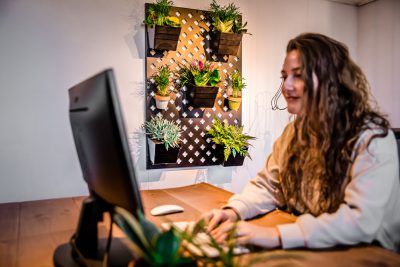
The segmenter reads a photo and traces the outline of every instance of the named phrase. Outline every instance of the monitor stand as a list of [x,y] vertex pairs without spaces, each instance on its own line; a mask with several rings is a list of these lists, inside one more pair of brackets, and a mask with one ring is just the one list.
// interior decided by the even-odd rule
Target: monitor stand
[[[131,253],[122,242],[120,238],[113,238],[110,249],[109,262],[107,266],[112,267],[127,267],[129,263],[133,258]],[[86,266],[76,261],[73,255],[72,247],[68,242],[57,247],[54,253],[53,258],[53,262],[55,267],[75,267]],[[99,239],[99,254],[101,258],[95,259],[86,258],[85,261],[92,266],[97,266],[102,267],[102,256],[106,246],[107,239]]]
[[[53,262],[56,267],[83,266],[102,266],[103,257],[106,250],[107,242],[107,238],[101,239],[98,238],[98,223],[102,221],[104,212],[110,212],[114,208],[98,198],[93,194],[83,201],[78,224],[76,232],[70,243],[66,243],[58,246],[53,255]],[[126,247],[119,238],[113,238],[111,242],[108,262],[107,266],[118,267],[126,267],[132,259],[132,252],[126,248]]]

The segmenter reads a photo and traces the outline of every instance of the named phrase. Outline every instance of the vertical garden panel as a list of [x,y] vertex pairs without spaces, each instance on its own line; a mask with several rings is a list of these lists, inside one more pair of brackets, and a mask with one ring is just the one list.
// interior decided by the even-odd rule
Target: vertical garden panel
[[[222,121],[226,120],[231,124],[241,125],[241,107],[238,111],[229,110],[226,90],[224,82],[220,84],[215,102],[213,107],[197,107],[190,99],[190,90],[186,87],[182,88],[177,92],[171,94],[171,99],[166,110],[157,109],[153,98],[156,88],[151,78],[160,66],[168,64],[173,71],[179,70],[179,64],[192,64],[195,60],[210,61],[217,65],[221,75],[221,80],[225,81],[227,75],[235,69],[241,71],[241,46],[236,56],[216,55],[210,46],[211,42],[210,23],[207,17],[207,11],[176,7],[172,7],[169,15],[178,17],[182,26],[176,50],[159,50],[150,48],[150,38],[154,38],[149,33],[149,29],[146,25],[146,63],[145,67],[146,79],[146,120],[150,120],[151,116],[162,116],[168,120],[177,122],[183,128],[182,145],[176,163],[168,164],[154,164],[150,163],[148,146],[146,145],[147,169],[188,167],[216,165],[221,164],[223,159],[219,156],[217,148],[205,134],[205,130],[212,125],[214,117]],[[145,4],[146,15],[151,4]]]

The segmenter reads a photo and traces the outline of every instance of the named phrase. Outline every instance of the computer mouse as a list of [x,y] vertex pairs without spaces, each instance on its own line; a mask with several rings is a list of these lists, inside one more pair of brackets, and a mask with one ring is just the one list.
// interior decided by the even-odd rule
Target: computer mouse
[[162,206],[158,206],[152,209],[150,212],[153,216],[165,215],[173,213],[182,212],[184,211],[184,208],[180,206],[176,205],[160,205]]

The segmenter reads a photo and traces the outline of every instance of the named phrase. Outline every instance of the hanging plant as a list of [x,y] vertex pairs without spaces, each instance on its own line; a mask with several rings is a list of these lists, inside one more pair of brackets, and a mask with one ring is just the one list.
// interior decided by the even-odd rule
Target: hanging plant
[[150,6],[148,10],[148,14],[145,20],[144,19],[144,24],[149,25],[147,26],[154,27],[155,25],[162,26],[167,26],[177,28],[181,27],[180,23],[178,18],[174,16],[169,16],[170,8],[174,4],[173,1],[163,0],[158,0]]
[[212,38],[211,45],[215,53],[218,54],[237,55],[241,42],[243,33],[247,33],[246,25],[247,27],[247,22],[242,22],[242,15],[240,12],[238,7],[233,3],[223,6],[219,5],[215,0],[213,0],[210,5],[209,9],[211,22],[213,26],[213,30],[211,33]]
[[209,11],[210,13],[212,24],[215,30],[224,33],[233,33],[240,34],[247,33],[247,29],[245,27],[247,26],[247,22],[243,23],[241,17],[243,16],[240,12],[238,7],[233,3],[231,3],[225,6],[222,6],[217,3],[216,0],[213,0],[210,5]]
[[234,70],[233,72],[229,74],[229,84],[232,90],[232,94],[228,97],[229,104],[229,108],[232,110],[239,110],[242,99],[241,94],[242,90],[246,87],[246,85],[243,81],[244,79],[241,74],[238,70]]
[[148,121],[147,121],[142,125],[145,130],[147,136],[148,134],[148,141],[150,160],[153,164],[168,163],[176,163],[180,148],[180,137],[182,130],[179,125],[160,116],[154,116]]
[[190,65],[180,65],[180,69],[177,75],[181,87],[187,86],[189,93],[189,98],[192,105],[196,107],[213,107],[217,95],[219,90],[218,85],[221,81],[220,74],[219,70],[210,62],[195,61]]
[[164,65],[160,67],[159,66],[158,70],[152,77],[156,86],[157,86],[157,90],[155,95],[154,97],[156,101],[156,107],[159,109],[167,110],[168,103],[171,98],[170,94],[173,90],[174,92],[174,87],[170,86],[172,73],[168,65]]
[[176,50],[177,45],[179,38],[181,30],[181,25],[178,17],[173,16],[169,16],[170,11],[170,7],[173,6],[173,2],[166,0],[158,0],[152,4],[148,7],[146,19],[144,20],[144,24],[150,27],[147,32],[148,36],[148,41],[153,43],[149,44],[151,48],[155,49],[166,50]]
[[243,126],[241,127],[234,125],[230,125],[225,121],[223,125],[218,119],[214,119],[212,127],[208,131],[207,129],[207,133],[211,138],[212,142],[217,145],[221,146],[222,155],[223,155],[224,166],[238,166],[242,165],[245,157],[251,158],[249,154],[248,149],[250,145],[249,141],[256,138],[243,133]]

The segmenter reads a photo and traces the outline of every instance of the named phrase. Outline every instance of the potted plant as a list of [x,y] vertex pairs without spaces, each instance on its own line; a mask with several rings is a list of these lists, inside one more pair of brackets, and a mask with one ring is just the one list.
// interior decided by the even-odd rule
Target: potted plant
[[238,70],[234,70],[233,72],[229,74],[229,83],[232,90],[232,94],[228,97],[229,104],[229,108],[232,110],[238,110],[240,106],[242,100],[241,93],[242,89],[246,87],[246,85],[243,81],[244,79],[241,74]]
[[223,166],[239,166],[243,165],[244,159],[247,155],[251,160],[248,150],[250,145],[249,141],[256,138],[243,133],[243,127],[239,127],[235,125],[230,125],[225,121],[223,125],[218,119],[214,119],[212,127],[207,131],[207,135],[211,136],[211,140],[217,145],[220,146],[221,156],[223,159]]
[[173,2],[169,0],[157,0],[154,4],[149,4],[146,15],[146,19],[144,20],[144,24],[150,27],[147,32],[148,32],[148,39],[151,48],[155,49],[168,50],[176,50],[177,45],[179,38],[181,30],[181,26],[178,18],[174,16],[169,16],[170,8],[173,4]]
[[181,247],[182,240],[173,227],[167,231],[163,232],[155,225],[145,218],[141,212],[138,212],[138,220],[130,213],[124,209],[117,206],[114,211],[113,218],[114,221],[126,235],[125,243],[138,259],[135,262],[135,266],[152,266],[156,267],[161,266],[183,266],[193,262],[193,259],[186,257],[182,254]]
[[169,87],[170,83],[170,78],[172,73],[168,65],[164,65],[160,67],[159,66],[158,70],[152,77],[156,86],[157,86],[157,90],[155,95],[154,98],[156,101],[156,108],[166,110],[168,105],[169,100],[171,99],[170,94],[171,90],[172,91],[171,87]]
[[143,126],[148,137],[148,144],[150,157],[150,161],[154,164],[167,163],[174,163],[177,161],[178,155],[180,148],[180,136],[182,131],[179,125],[174,122],[170,121],[159,116],[153,116],[150,120],[145,122]]
[[[173,224],[168,224],[168,229],[164,230],[159,228],[145,217],[140,211],[136,219],[131,213],[120,207],[116,207],[113,212],[112,219],[126,235],[125,243],[135,256],[135,262],[134,266],[150,266],[154,267],[177,266],[218,266],[233,267],[246,266],[240,264],[241,260],[235,259],[234,254],[236,239],[235,233],[236,225],[227,233],[226,245],[222,246],[206,231],[206,221],[202,219],[189,225],[183,229],[179,228]],[[220,258],[213,258],[208,256],[208,252],[203,249],[205,237],[209,239],[208,247],[218,252]],[[200,238],[199,234],[203,235]],[[248,261],[245,265],[248,266]]]
[[211,43],[212,48],[216,54],[237,55],[241,42],[243,34],[248,32],[246,28],[247,22],[243,23],[241,18],[241,14],[238,7],[237,7],[232,3],[226,6],[222,6],[217,3],[216,0],[213,0],[211,4],[209,9],[211,21],[213,28],[211,35],[212,36]]
[[221,82],[219,70],[212,64],[208,61],[204,63],[201,61],[195,61],[190,65],[180,65],[180,69],[177,75],[179,78],[179,82],[181,87],[185,86],[188,88],[190,99],[190,101],[194,107],[204,107],[206,108],[213,107],[215,99],[218,93],[218,84]]

